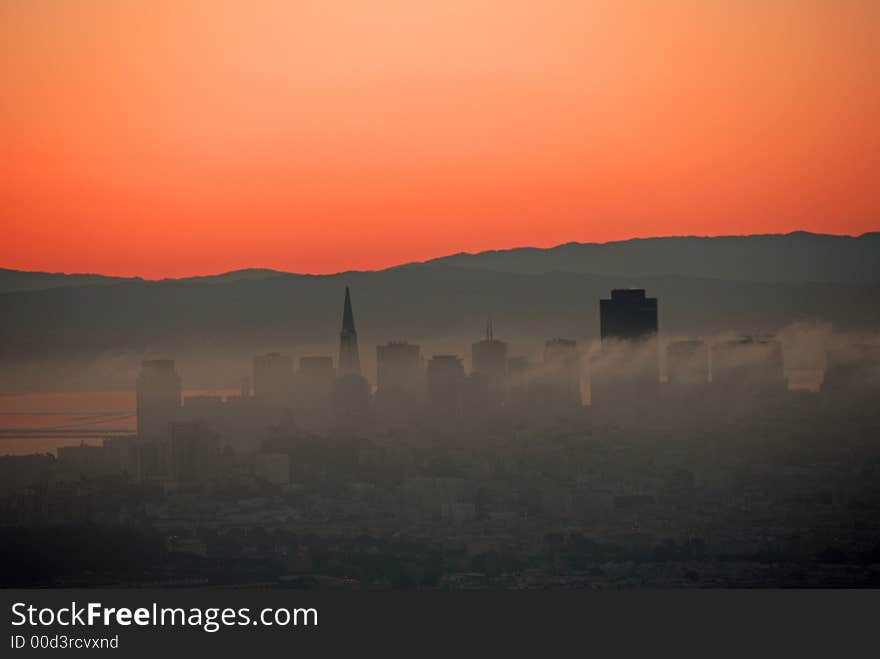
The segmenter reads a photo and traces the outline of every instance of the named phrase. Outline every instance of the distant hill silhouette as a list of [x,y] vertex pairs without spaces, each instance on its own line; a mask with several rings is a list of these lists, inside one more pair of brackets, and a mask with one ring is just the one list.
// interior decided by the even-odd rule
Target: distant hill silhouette
[[[786,234],[715,237],[672,237],[637,239],[604,243],[569,243],[549,248],[527,247],[450,255],[425,262],[455,267],[519,273],[573,272],[609,276],[679,275],[689,277],[728,279],[734,281],[863,283],[880,282],[880,232],[867,233],[857,237],[795,232]],[[20,271],[0,268],[0,293],[61,287],[140,281],[140,278],[115,277],[92,274],[70,274]],[[213,275],[184,278],[177,280],[202,283],[218,283],[242,280],[259,280],[290,273],[270,269],[250,268]]]
[[[109,284],[144,281],[139,277],[118,277],[93,274],[72,274],[23,271],[0,268],[0,293],[78,286]],[[203,283],[216,283],[249,279],[263,279],[285,273],[269,269],[254,269],[238,270],[220,274],[185,278],[189,281]]]
[[446,256],[431,262],[453,266],[525,273],[559,271],[618,276],[669,275],[763,282],[814,282],[863,283],[880,281],[880,231],[854,237],[795,232],[787,234],[718,237],[676,237],[637,239],[605,243],[570,243],[547,249],[523,248]]
[[13,269],[0,268],[0,293],[19,291],[42,290],[59,287],[108,284],[135,280],[119,277],[111,277],[94,274],[71,274],[13,270]]

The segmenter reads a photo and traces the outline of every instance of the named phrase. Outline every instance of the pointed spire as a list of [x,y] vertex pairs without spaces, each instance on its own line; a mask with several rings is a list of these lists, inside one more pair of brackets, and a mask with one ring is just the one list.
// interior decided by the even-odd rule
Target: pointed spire
[[354,332],[355,328],[352,308],[349,288],[346,286],[345,290],[344,307],[342,325],[342,330],[345,332]]
[[486,334],[486,341],[490,341],[494,339],[493,324],[492,320],[491,315],[487,317]]
[[352,374],[361,375],[357,336],[355,327],[349,288],[346,285],[345,292],[342,326],[340,334],[340,348],[338,366],[338,372],[340,376]]

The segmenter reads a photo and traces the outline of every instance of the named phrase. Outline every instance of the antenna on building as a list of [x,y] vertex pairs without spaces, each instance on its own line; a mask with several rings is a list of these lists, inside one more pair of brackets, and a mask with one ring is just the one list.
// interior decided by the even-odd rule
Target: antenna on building
[[490,341],[494,339],[493,324],[492,319],[490,314],[487,319],[486,332],[486,340]]

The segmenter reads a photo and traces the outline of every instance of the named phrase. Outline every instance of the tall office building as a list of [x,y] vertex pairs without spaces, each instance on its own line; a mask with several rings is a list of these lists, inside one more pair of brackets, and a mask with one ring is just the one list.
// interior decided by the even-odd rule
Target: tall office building
[[169,436],[169,424],[177,419],[181,408],[181,379],[175,369],[175,361],[166,359],[143,360],[136,382],[136,410],[138,434],[142,437],[154,439],[163,439]]
[[292,394],[293,384],[293,364],[290,356],[274,352],[269,354],[255,356],[253,360],[253,373],[254,395],[258,400],[274,406],[284,406],[288,404]]
[[636,407],[642,408],[656,400],[659,390],[658,300],[647,297],[644,289],[613,289],[609,299],[601,299],[599,304],[601,345],[591,361],[591,403],[594,408],[603,408],[614,413],[630,413]]
[[611,299],[600,299],[600,336],[603,341],[608,339],[629,340],[642,340],[658,334],[658,304],[656,298],[647,298],[644,289],[613,289],[611,293]]
[[507,373],[507,343],[494,338],[494,334],[492,321],[488,320],[486,328],[486,334],[484,339],[472,345],[472,371],[480,373],[490,378],[504,378]]
[[493,325],[491,319],[487,323],[485,339],[472,344],[472,375],[476,375],[485,382],[487,396],[489,405],[502,405],[506,397],[508,348],[507,343],[494,338]]
[[410,392],[418,388],[422,378],[421,367],[421,355],[419,346],[402,341],[392,341],[376,347],[377,361],[377,388],[379,392]]
[[353,314],[349,289],[345,287],[345,294],[342,325],[340,335],[340,342],[338,366],[338,373],[340,377],[351,374],[361,375],[357,336]]
[[374,396],[373,405],[377,422],[382,426],[388,428],[408,425],[415,420],[424,397],[425,387],[425,378],[420,347],[403,341],[392,341],[376,347],[377,365],[377,389]]
[[359,431],[364,429],[369,420],[370,390],[369,384],[361,373],[358,344],[349,290],[346,286],[341,331],[337,377],[331,389],[331,409],[333,416],[333,425],[339,428],[352,431]]

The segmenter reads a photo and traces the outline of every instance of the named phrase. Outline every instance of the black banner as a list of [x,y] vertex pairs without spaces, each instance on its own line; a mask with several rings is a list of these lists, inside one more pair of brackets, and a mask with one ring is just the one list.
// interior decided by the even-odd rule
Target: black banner
[[222,590],[1,590],[6,632],[4,657],[56,651],[109,652],[128,657],[199,652],[226,656],[316,653],[326,657],[354,652],[412,656],[431,651],[469,656],[482,647],[491,648],[491,655],[513,651],[541,656],[594,652],[622,654],[672,652],[704,656],[721,653],[793,656],[797,653],[836,655],[871,642],[880,591],[735,591],[505,592],[383,591],[363,592]]

